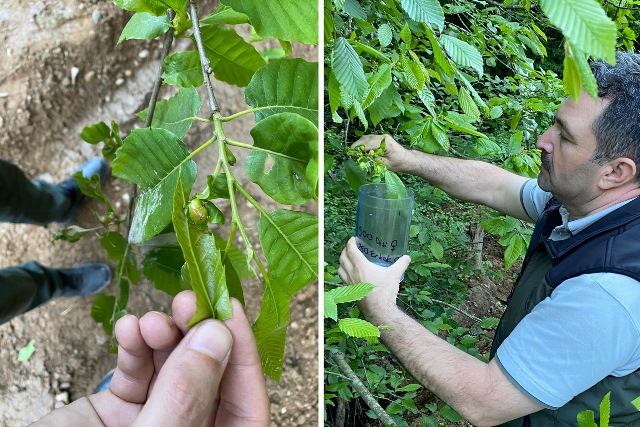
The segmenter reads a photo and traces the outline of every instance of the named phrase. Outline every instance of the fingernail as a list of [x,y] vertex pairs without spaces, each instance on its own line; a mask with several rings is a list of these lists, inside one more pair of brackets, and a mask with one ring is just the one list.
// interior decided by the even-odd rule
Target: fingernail
[[222,323],[211,320],[206,320],[195,326],[187,347],[210,357],[219,362],[221,362],[227,357],[230,352],[232,343],[232,338],[230,332]]

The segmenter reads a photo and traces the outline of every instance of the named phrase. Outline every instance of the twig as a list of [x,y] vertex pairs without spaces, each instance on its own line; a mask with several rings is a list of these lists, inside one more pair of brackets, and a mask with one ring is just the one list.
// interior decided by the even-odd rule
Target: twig
[[392,426],[397,427],[396,423],[390,416],[379,404],[372,394],[364,385],[356,375],[345,360],[343,352],[330,353],[330,358],[336,363],[339,368],[348,378],[351,384],[369,407],[376,415],[381,422],[386,426]]
[[482,321],[482,319],[476,317],[462,310],[455,306],[443,301],[432,298],[431,299],[432,301],[436,303],[444,305],[468,317],[478,322]]
[[[174,38],[174,28],[171,26],[165,35],[161,55],[160,65],[154,86],[152,91],[150,100],[148,105],[147,114],[145,122],[145,127],[150,127],[151,125],[159,92],[162,85],[162,75],[163,73],[162,64],[170,49]],[[175,13],[172,9],[168,13],[170,21],[174,19]]]
[[470,158],[466,156],[456,150],[452,147],[449,147],[449,151],[455,156],[462,159],[468,159]]
[[[163,75],[162,65],[166,56],[167,56],[172,44],[174,36],[174,30],[172,26],[165,35],[163,43],[163,48],[161,54],[159,70],[153,87],[151,97],[148,105],[147,114],[145,121],[145,127],[150,127],[151,125],[159,92],[162,85],[162,73]],[[129,237],[131,229],[131,221],[133,214],[133,210],[135,203],[135,199],[137,196],[138,188],[137,184],[133,184],[129,194],[129,202],[126,214],[126,244],[119,272],[117,277],[118,285],[120,285],[120,280],[124,274],[124,269],[127,264],[125,261],[129,255],[131,248],[129,241]],[[111,320],[115,322],[115,314],[118,309],[119,297],[114,309]],[[170,20],[174,18],[174,11],[170,9],[168,12]]]
[[194,0],[190,1],[191,16],[197,48],[199,54],[203,72],[204,82],[208,97],[209,105],[211,113],[211,117],[215,114],[219,112],[219,110],[213,91],[212,85],[209,76],[212,72],[210,62],[206,56],[202,40],[197,12],[197,7]]

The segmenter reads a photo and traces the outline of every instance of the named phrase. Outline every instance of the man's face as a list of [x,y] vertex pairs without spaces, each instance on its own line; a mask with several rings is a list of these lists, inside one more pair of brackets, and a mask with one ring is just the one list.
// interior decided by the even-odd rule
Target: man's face
[[555,123],[537,140],[536,147],[542,151],[541,156],[542,163],[538,181],[540,188],[551,193],[566,205],[570,203],[583,203],[593,198],[597,190],[596,183],[599,176],[600,166],[591,161],[596,148],[596,139],[592,129],[592,124],[606,106],[607,101],[600,98],[594,99],[583,91],[577,104],[570,98],[566,99],[557,111]]

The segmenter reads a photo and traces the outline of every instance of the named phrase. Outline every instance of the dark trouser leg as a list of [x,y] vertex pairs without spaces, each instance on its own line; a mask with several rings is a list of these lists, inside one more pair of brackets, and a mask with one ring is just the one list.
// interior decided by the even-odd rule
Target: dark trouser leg
[[25,223],[40,225],[45,225],[61,218],[69,210],[71,203],[65,194],[60,188],[42,181],[30,181],[17,166],[6,160],[0,158],[0,222]]
[[0,324],[8,321],[14,317],[45,303],[51,299],[61,294],[62,279],[54,269],[45,267],[33,261],[14,267],[0,269]]

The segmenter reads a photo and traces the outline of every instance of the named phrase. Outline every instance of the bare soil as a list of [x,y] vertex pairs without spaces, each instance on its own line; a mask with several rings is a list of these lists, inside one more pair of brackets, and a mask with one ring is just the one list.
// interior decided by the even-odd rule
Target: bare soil
[[[129,16],[116,8],[109,0],[4,0],[0,6],[0,156],[18,164],[29,177],[56,183],[65,179],[75,167],[92,157],[100,155],[99,148],[82,142],[79,135],[83,127],[99,121],[117,120],[124,132],[142,124],[132,116],[145,107],[159,64],[160,42],[132,41],[116,46],[118,37]],[[26,426],[56,408],[91,392],[101,377],[115,365],[115,356],[107,352],[108,337],[90,317],[91,297],[56,300],[0,326],[0,425],[8,427]],[[292,322],[288,330],[284,372],[280,383],[268,380],[273,426],[318,425],[318,289],[315,283],[293,297]],[[0,268],[31,260],[55,267],[66,267],[87,262],[109,262],[94,235],[73,244],[63,242],[52,245],[51,236],[58,226],[40,227],[25,225],[0,224]],[[144,281],[131,291],[129,311],[139,316],[150,310],[168,311],[171,298]],[[226,114],[246,109],[241,91],[236,88],[215,84],[216,96]],[[122,214],[126,210],[129,185],[112,177],[105,185],[105,192]],[[253,124],[253,117],[245,116],[224,126],[230,138],[251,143],[248,131]],[[253,320],[257,317],[261,295],[261,288],[258,279],[245,283],[248,316]],[[270,211],[277,206],[246,178],[240,169],[236,171],[251,193]],[[257,243],[257,213],[247,207],[241,214],[249,231],[252,242]],[[187,143],[193,147],[206,140],[211,131],[204,126],[199,126],[188,133]],[[74,222],[87,227],[95,224],[90,211],[98,207],[89,201]],[[36,351],[27,362],[17,362],[18,351],[31,340],[35,340]],[[211,170],[216,158],[204,153],[202,158],[195,158],[201,170]],[[301,47],[298,54],[310,60],[317,60],[316,50]],[[212,10],[212,2],[201,2],[202,8]],[[236,153],[240,165],[246,153]]]

